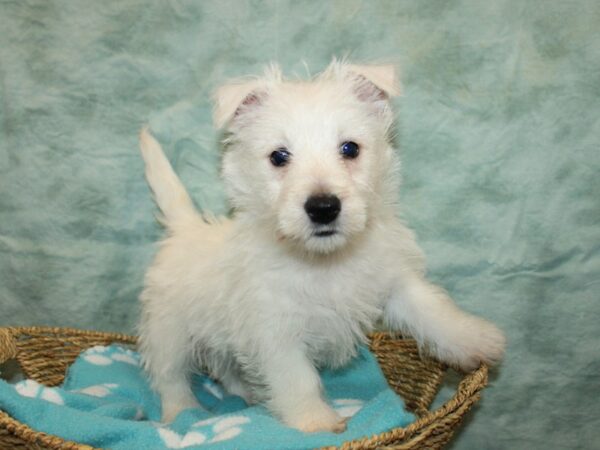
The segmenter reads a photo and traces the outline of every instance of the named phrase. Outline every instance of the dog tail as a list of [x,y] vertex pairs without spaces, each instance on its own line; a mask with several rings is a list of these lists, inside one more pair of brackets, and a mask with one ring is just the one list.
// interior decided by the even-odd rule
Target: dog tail
[[159,219],[164,225],[170,228],[179,224],[193,220],[197,220],[199,216],[190,197],[170,164],[157,140],[153,137],[146,126],[140,131],[140,146],[142,155],[145,162],[145,174],[149,185],[154,194],[154,198],[164,217]]

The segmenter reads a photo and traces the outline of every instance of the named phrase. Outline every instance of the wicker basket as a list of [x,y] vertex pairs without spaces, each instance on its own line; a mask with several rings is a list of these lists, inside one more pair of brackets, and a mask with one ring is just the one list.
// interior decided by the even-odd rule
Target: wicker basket
[[[405,401],[407,408],[419,416],[415,422],[404,428],[397,428],[381,434],[348,442],[338,448],[347,450],[368,449],[440,449],[447,443],[467,412],[480,399],[480,391],[485,387],[487,380],[487,367],[483,366],[463,377],[454,396],[438,409],[429,412],[429,407],[441,384],[445,369],[440,363],[420,357],[414,341],[407,339],[395,339],[385,333],[376,333],[370,336],[370,346],[377,358],[390,385]],[[68,367],[81,351],[92,346],[116,343],[135,345],[135,337],[125,335],[63,328],[25,327],[19,328],[0,328],[0,364],[15,358],[26,376],[48,386],[61,385]],[[51,449],[94,450],[89,446],[67,441],[55,436],[36,431],[12,418],[0,410],[0,449]]]

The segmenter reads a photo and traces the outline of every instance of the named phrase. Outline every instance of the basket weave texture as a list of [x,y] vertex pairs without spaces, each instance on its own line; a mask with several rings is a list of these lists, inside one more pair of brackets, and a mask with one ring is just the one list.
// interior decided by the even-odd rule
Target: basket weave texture
[[[391,450],[426,449],[441,449],[448,442],[468,411],[480,399],[480,392],[487,383],[487,368],[484,364],[478,369],[463,376],[453,397],[436,410],[430,412],[429,407],[440,386],[446,369],[440,363],[420,356],[415,342],[409,339],[395,338],[386,333],[375,333],[370,336],[370,349],[376,356],[389,384],[404,400],[408,409],[416,414],[418,418],[415,422],[403,428],[396,428],[381,434],[347,442],[340,447],[327,447],[320,450],[350,450],[385,449]],[[33,379],[47,386],[56,386],[62,383],[68,367],[81,351],[96,345],[107,345],[113,343],[135,345],[136,338],[128,335],[63,328],[34,327],[0,328],[0,364],[15,358],[26,377]],[[0,410],[0,449],[28,449],[95,450],[90,446],[64,440],[58,437],[36,431],[12,418],[6,413]]]

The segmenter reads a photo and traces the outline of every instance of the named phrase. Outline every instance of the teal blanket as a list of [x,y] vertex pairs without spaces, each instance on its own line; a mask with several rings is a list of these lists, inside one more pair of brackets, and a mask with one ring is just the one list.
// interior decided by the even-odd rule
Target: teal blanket
[[188,409],[179,414],[172,424],[160,423],[160,400],[150,388],[146,377],[140,366],[139,353],[114,345],[108,347],[98,346],[84,351],[70,368],[62,387],[47,388],[31,380],[25,380],[13,385],[0,381],[0,409],[37,430],[96,447],[118,450],[145,449],[198,448],[226,450],[244,449],[249,450],[260,449],[297,450],[340,444],[346,441],[378,434],[393,428],[406,425],[416,418],[405,410],[403,402],[388,386],[375,358],[364,346],[357,357],[343,370],[321,372],[323,384],[330,402],[342,417],[348,418],[347,430],[342,434],[324,433],[306,434],[284,426],[270,415],[263,406],[248,406],[240,397],[229,395],[218,384],[207,377],[198,375],[193,380],[194,392],[204,409]]
[[137,147],[137,130],[149,121],[197,205],[219,214],[228,212],[218,174],[220,151],[211,122],[210,92],[228,77],[260,72],[268,61],[278,61],[286,74],[303,74],[323,69],[333,56],[348,55],[353,61],[394,61],[401,67],[405,95],[397,100],[397,138],[403,163],[400,212],[415,231],[428,257],[430,277],[446,288],[462,308],[496,322],[507,334],[509,345],[505,362],[493,375],[481,403],[455,440],[454,449],[536,449],[597,448],[600,423],[600,283],[600,3],[596,0],[371,0],[265,0],[114,0],[79,2],[47,0],[1,0],[0,5],[0,325],[53,325],[132,332],[139,313],[137,302],[144,274],[163,232],[153,218],[156,211],[143,176],[143,166]]

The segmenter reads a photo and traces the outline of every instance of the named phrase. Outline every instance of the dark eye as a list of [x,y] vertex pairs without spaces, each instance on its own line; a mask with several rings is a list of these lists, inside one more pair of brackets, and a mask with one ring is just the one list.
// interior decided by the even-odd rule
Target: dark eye
[[344,158],[353,159],[357,157],[359,154],[359,146],[356,142],[348,141],[343,143],[340,147],[340,151]]
[[271,153],[270,160],[273,165],[277,167],[281,167],[286,165],[289,161],[291,155],[287,149],[283,148],[279,148]]

